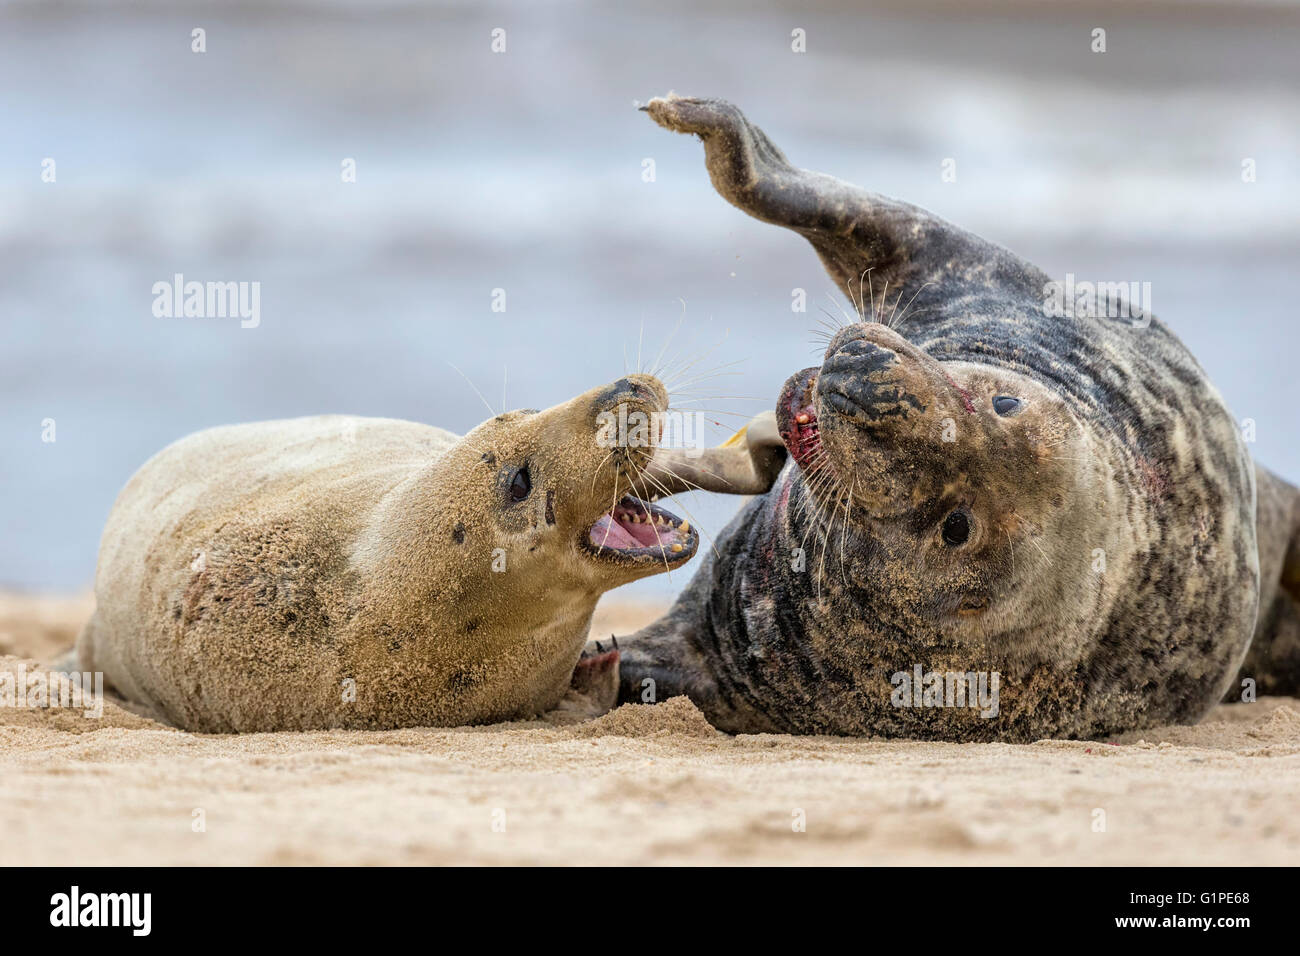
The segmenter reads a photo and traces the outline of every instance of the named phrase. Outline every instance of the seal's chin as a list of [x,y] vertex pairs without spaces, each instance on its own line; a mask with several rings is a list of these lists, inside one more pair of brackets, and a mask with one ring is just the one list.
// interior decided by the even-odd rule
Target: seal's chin
[[814,393],[819,367],[809,367],[790,377],[785,384],[778,400],[776,411],[778,431],[790,454],[801,469],[807,469],[821,451],[821,440]]
[[590,528],[583,543],[588,552],[598,558],[622,564],[636,564],[677,566],[692,557],[698,548],[699,534],[689,524],[662,508],[629,495],[621,499],[611,511],[601,516]]

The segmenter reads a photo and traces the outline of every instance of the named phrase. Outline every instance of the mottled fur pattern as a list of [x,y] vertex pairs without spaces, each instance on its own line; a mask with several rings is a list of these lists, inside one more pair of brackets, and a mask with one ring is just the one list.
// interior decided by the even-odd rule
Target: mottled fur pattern
[[[122,490],[104,530],[96,581],[97,609],[77,643],[82,670],[101,671],[116,690],[186,729],[220,732],[455,725],[532,716],[554,708],[566,694],[599,596],[608,589],[668,566],[593,553],[584,546],[592,523],[630,489],[649,462],[650,449],[604,447],[596,441],[599,414],[622,405],[649,413],[666,408],[664,387],[650,375],[632,375],[543,412],[517,411],[495,416],[462,438],[432,426],[393,420],[327,416],[215,428],[179,440],[146,463]],[[532,493],[517,502],[507,494],[515,471],[528,464]]]
[[[631,701],[687,693],[724,730],[898,736],[958,740],[1030,740],[1047,736],[1094,737],[1158,723],[1196,721],[1229,690],[1260,622],[1245,672],[1271,693],[1300,690],[1296,489],[1260,469],[1257,474],[1232,415],[1193,357],[1170,330],[1156,318],[1051,317],[1043,306],[1050,277],[1006,251],[922,210],[794,166],[730,103],[672,97],[652,101],[647,110],[661,126],[701,137],[712,182],[725,199],[757,218],[793,229],[807,238],[866,319],[832,331],[823,364],[792,377],[777,412],[790,435],[802,401],[817,427],[810,440],[788,439],[793,456],[773,488],[740,512],[668,616],[623,642],[621,695]],[[925,671],[1000,674],[998,715],[987,719],[972,708],[896,706],[892,677],[920,665]],[[970,535],[950,544],[944,520],[960,510]],[[994,410],[994,396],[1022,399],[1009,417]]]

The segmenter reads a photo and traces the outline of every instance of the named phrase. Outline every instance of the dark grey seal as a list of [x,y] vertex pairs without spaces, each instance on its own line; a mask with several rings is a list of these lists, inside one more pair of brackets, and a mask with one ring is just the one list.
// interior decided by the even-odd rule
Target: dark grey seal
[[1061,316],[1047,275],[1009,252],[923,210],[791,165],[767,136],[727,102],[668,96],[645,107],[657,124],[701,138],[712,183],[726,200],[758,219],[793,229],[811,242],[833,279],[853,297],[861,320],[831,330],[822,364],[788,380],[775,413],[790,458],[772,488],[744,506],[666,617],[621,642],[620,700],[642,701],[686,694],[725,731],[1021,741],[1053,736],[1090,738],[1160,723],[1196,721],[1247,676],[1261,693],[1295,693],[1300,686],[1300,499],[1295,488],[1252,463],[1237,423],[1195,359],[1167,326],[1147,314],[1126,314],[1110,292]]

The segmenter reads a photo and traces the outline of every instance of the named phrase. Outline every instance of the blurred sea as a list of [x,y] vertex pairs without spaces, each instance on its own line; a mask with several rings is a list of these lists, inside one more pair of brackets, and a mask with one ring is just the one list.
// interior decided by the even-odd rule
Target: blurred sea
[[[720,374],[706,381],[718,440],[772,400],[788,374],[816,361],[812,329],[821,313],[848,307],[801,238],[747,218],[712,193],[697,142],[660,131],[633,105],[670,89],[737,101],[796,162],[929,208],[1030,258],[1056,277],[1151,282],[1153,310],[1185,338],[1239,417],[1257,421],[1256,457],[1292,480],[1300,479],[1296,262],[1300,234],[1300,10],[1292,3],[1095,4],[947,3],[514,3],[18,3],[0,4],[0,586],[59,591],[90,586],[100,530],[119,487],[148,456],[185,433],[221,423],[330,412],[412,418],[463,431],[488,414],[451,362],[497,407],[549,406],[665,351]],[[261,282],[261,326],[242,330],[237,320],[155,319],[151,286],[180,272],[190,279]],[[708,533],[720,529],[739,501],[688,495],[683,501]],[[666,595],[686,584],[690,568],[629,589]],[[791,313],[792,288],[808,289],[810,312]],[[192,28],[206,29],[207,53],[190,53]],[[358,182],[341,184],[340,163],[355,157]],[[1092,28],[1106,29],[1107,52],[1090,52]],[[493,55],[490,32],[504,27],[508,51]],[[957,182],[940,182],[940,163],[956,159]],[[806,30],[807,53],[790,52],[793,29]],[[57,182],[40,181],[42,159],[56,160]],[[44,418],[56,419],[57,442],[40,441]],[[495,288],[506,289],[507,312],[490,311]],[[1257,182],[1241,182],[1244,158],[1256,161]],[[645,158],[655,160],[655,182],[641,181]]]

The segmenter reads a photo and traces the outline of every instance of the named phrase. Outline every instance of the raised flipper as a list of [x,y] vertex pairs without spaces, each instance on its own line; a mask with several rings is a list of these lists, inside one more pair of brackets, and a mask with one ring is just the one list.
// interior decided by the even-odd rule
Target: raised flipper
[[702,450],[658,449],[648,471],[651,479],[649,486],[666,495],[692,490],[748,495],[762,494],[768,491],[783,467],[787,452],[778,430],[774,411],[765,411],[757,416],[728,441],[714,448]]
[[643,109],[663,128],[697,135],[704,143],[706,163],[713,186],[728,202],[757,219],[794,230],[811,242],[829,274],[864,316],[869,312],[863,298],[874,297],[870,310],[873,315],[887,314],[884,298],[915,296],[928,282],[942,286],[947,279],[977,280],[1041,291],[1043,278],[1006,250],[958,228],[923,209],[873,193],[830,176],[793,166],[762,130],[749,121],[737,107],[723,100],[682,97],[671,94],[651,100]]

